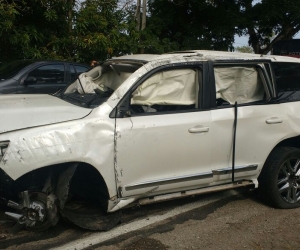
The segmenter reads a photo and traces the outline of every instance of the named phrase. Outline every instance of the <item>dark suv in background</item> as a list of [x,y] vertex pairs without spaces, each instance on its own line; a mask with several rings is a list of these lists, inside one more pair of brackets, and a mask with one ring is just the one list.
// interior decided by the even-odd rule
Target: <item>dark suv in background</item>
[[71,62],[52,60],[44,60],[40,61],[30,60],[21,60],[19,61],[14,61],[0,66],[0,94],[30,94],[45,93],[47,94],[54,93],[63,88],[70,83],[76,80],[78,75],[90,69],[89,65]]

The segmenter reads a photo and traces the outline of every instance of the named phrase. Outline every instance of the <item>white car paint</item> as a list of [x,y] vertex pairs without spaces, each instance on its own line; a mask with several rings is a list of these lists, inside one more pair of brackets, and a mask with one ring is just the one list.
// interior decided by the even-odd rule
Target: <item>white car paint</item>
[[33,94],[31,95],[1,95],[0,100],[0,115],[1,119],[0,126],[0,134],[6,132],[40,126],[59,123],[67,121],[80,119],[88,115],[91,111],[91,109],[87,109],[76,106],[51,95],[41,94]]
[[104,104],[98,109],[94,110],[89,116],[84,119],[77,120],[54,124],[46,126],[42,126],[10,132],[0,135],[0,141],[9,140],[10,144],[8,149],[0,165],[3,170],[14,180],[29,172],[43,167],[66,162],[85,162],[92,165],[102,174],[103,178],[107,179],[107,186],[111,197],[116,196],[115,178],[115,174],[113,166],[114,158],[114,120],[107,117],[112,109],[108,105]]
[[[249,171],[236,174],[236,177],[252,179],[250,178],[257,178],[258,174],[261,170],[267,157],[273,148],[281,141],[286,138],[295,136],[300,134],[299,128],[295,132],[292,127],[291,129],[290,120],[285,112],[286,108],[281,104],[276,104],[272,105],[266,105],[263,109],[260,105],[254,106],[238,107],[238,121],[236,133],[236,156],[235,160],[236,166],[244,166],[250,163],[258,165],[258,169],[254,171]],[[232,166],[232,146],[234,114],[234,109],[227,109],[211,110],[213,127],[211,128],[214,152],[212,165],[214,169],[230,167]],[[282,123],[268,124],[267,120],[278,116],[282,119]],[[219,176],[218,180],[223,181],[231,178],[231,174]]]
[[[125,56],[117,60],[138,60],[149,61],[130,76],[111,96],[105,103],[93,109],[81,108],[52,96],[39,95],[14,97],[10,96],[0,96],[0,113],[1,117],[0,130],[0,141],[10,141],[8,149],[0,164],[0,168],[10,177],[15,180],[27,173],[43,167],[68,162],[85,162],[96,168],[103,178],[108,188],[109,196],[113,203],[108,206],[109,211],[123,208],[116,203],[123,201],[124,206],[129,204],[123,200],[135,201],[135,197],[150,196],[167,192],[173,192],[225,183],[229,181],[231,175],[225,175],[219,179],[214,176],[202,180],[182,182],[131,190],[126,190],[127,186],[173,178],[191,176],[230,166],[231,157],[232,137],[233,109],[182,113],[152,116],[145,116],[110,119],[110,114],[131,87],[143,76],[152,70],[165,65],[196,63],[222,59],[234,60],[269,59],[273,61],[280,61],[299,62],[299,59],[281,57],[209,51],[198,51],[192,54],[188,53],[177,54]],[[237,180],[247,177],[255,182],[266,158],[276,143],[286,138],[300,134],[299,128],[295,124],[299,121],[299,117],[295,114],[298,104],[290,108],[284,103],[280,108],[271,105],[259,115],[254,112],[261,107],[249,108],[241,108],[239,114],[242,122],[238,124],[237,135],[237,164],[244,165],[256,163],[259,167],[254,171],[249,171],[247,176],[237,173]],[[254,136],[258,141],[261,135],[266,133],[268,142],[246,144],[248,138],[253,137],[257,130],[264,131]],[[281,117],[284,123],[268,125],[265,121],[273,117]],[[190,133],[190,129],[199,129],[201,126],[206,129],[200,133]],[[123,189],[118,194],[118,188]],[[289,112],[285,114],[286,108]],[[220,142],[216,143],[221,138]]]
[[[154,195],[178,189],[183,190],[191,189],[207,185],[212,182],[213,176],[202,179],[193,179],[183,182],[179,185],[176,183],[164,185],[151,186],[146,188],[134,188],[140,184],[156,182],[163,180],[175,179],[183,177],[211,172],[211,151],[212,135],[209,131],[197,133],[192,133],[188,131],[199,126],[208,128],[211,127],[211,120],[210,112],[192,112],[151,116],[145,116],[117,119],[117,155],[118,185],[122,190],[123,197],[138,195],[141,191],[145,193],[155,188],[151,193]],[[128,152],[132,152],[132,156],[128,158]]]

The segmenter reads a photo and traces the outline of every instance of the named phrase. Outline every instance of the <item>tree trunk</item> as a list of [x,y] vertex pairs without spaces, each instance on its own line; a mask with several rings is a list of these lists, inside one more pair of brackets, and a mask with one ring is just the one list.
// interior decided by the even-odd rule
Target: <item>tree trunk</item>
[[146,9],[147,11],[146,6],[146,0],[143,0],[143,8],[142,19],[142,23],[141,30],[144,30],[146,27]]
[[[143,0],[143,9],[142,18],[141,31],[145,29],[146,27],[146,0]],[[145,50],[143,44],[143,40],[142,37],[140,41],[142,46],[140,52],[142,54],[146,53],[145,52]]]
[[66,0],[67,8],[67,12],[68,26],[68,30],[69,34],[71,34],[73,25],[73,8],[75,4],[75,0]]
[[136,30],[139,31],[140,31],[141,27],[140,12],[141,4],[141,0],[137,0],[137,4],[135,16],[136,24]]

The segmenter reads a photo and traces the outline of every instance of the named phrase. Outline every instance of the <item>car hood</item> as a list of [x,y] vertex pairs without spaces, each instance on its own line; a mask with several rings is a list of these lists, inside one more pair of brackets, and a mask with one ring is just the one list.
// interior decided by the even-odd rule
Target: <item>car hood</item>
[[0,134],[3,133],[15,130],[45,125],[58,123],[82,118],[88,115],[91,111],[91,109],[83,108],[73,105],[56,97],[49,95],[41,95],[36,94],[32,95],[0,95]]

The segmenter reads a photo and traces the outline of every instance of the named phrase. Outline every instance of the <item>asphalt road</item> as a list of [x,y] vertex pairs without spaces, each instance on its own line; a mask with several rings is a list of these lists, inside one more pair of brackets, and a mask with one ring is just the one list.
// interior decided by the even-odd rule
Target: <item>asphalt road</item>
[[107,232],[92,232],[81,229],[69,223],[62,221],[55,227],[43,233],[36,233],[23,230],[15,235],[8,233],[13,224],[0,214],[0,249],[100,249],[106,250],[183,249],[299,249],[300,239],[298,235],[300,231],[300,209],[286,210],[274,209],[262,203],[257,194],[252,191],[241,190],[239,191],[229,191],[189,198],[128,209],[124,211],[122,224]]

